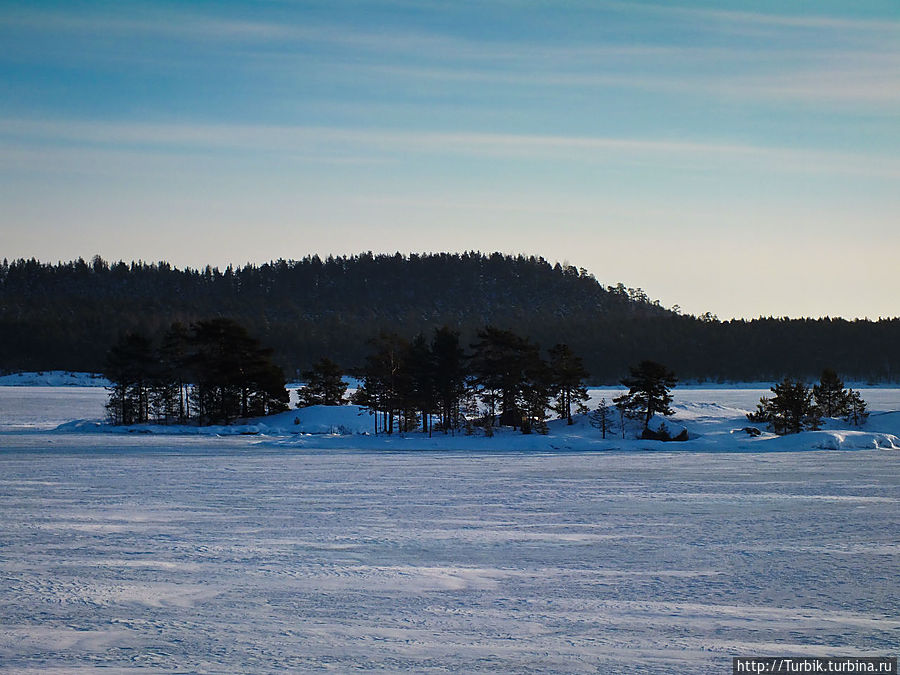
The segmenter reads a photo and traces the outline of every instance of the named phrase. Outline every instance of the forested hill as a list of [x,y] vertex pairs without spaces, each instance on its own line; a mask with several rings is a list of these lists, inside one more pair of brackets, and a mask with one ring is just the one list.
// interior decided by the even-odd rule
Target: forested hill
[[525,335],[546,348],[563,341],[582,356],[594,382],[613,381],[627,371],[627,366],[647,357],[668,364],[681,378],[772,379],[785,375],[814,376],[829,365],[846,377],[880,380],[900,380],[900,320],[865,321],[764,319],[721,323],[709,317],[682,316],[651,301],[642,291],[601,285],[584,270],[550,264],[541,258],[495,254],[367,255],[307,259],[225,269],[178,270],[165,263],[107,263],[99,258],[52,265],[28,259],[0,265],[0,370],[99,370],[109,347],[124,331],[160,335],[174,320],[186,323],[222,315],[239,321],[273,349],[289,376],[325,355],[348,367],[361,364],[368,350],[366,339],[386,330],[408,337],[446,324],[460,331],[466,345],[481,327],[491,324]]

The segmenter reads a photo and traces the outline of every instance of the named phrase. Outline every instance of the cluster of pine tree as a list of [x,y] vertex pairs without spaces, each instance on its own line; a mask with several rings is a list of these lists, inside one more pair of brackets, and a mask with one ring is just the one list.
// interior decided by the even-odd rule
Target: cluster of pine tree
[[[354,371],[363,381],[351,399],[374,414],[374,433],[415,430],[452,432],[464,426],[469,433],[475,420],[489,436],[497,425],[518,428],[524,433],[546,433],[548,410],[573,424],[573,414],[587,412],[586,371],[581,360],[566,344],[556,344],[543,358],[539,345],[513,332],[488,325],[479,331],[468,352],[463,348],[459,332],[446,326],[435,330],[429,341],[421,332],[409,341],[394,333],[383,333],[368,342],[370,350],[363,366]],[[139,333],[125,333],[107,354],[104,374],[112,383],[107,407],[112,423],[127,425],[152,421],[166,423],[230,424],[236,419],[287,411],[289,398],[282,370],[271,361],[272,352],[232,319],[219,318],[196,322],[188,329],[179,323],[172,324],[157,345]],[[857,391],[846,389],[834,369],[824,369],[819,382],[811,388],[789,377],[772,387],[773,397],[763,397],[749,420],[769,424],[778,435],[819,428],[822,417],[840,417],[858,426],[867,419],[866,403]],[[640,423],[642,439],[687,440],[686,432],[672,439],[667,431],[648,428],[654,415],[672,415],[670,390],[678,382],[675,374],[662,364],[647,360],[630,369],[630,375],[620,381],[630,390],[613,400],[624,438],[626,418]],[[303,374],[306,383],[298,392],[299,406],[344,404],[347,386],[340,365],[325,357]],[[605,437],[616,425],[610,408],[604,399],[588,419]]]
[[833,369],[827,368],[822,373],[819,383],[810,388],[801,381],[787,378],[772,387],[773,396],[761,398],[756,411],[747,415],[749,421],[768,424],[776,434],[781,435],[819,429],[823,418],[842,418],[847,422],[858,426],[864,423],[868,417],[866,402],[858,391],[844,388],[844,383]]
[[[538,345],[510,331],[489,326],[477,332],[477,341],[470,345],[470,353],[463,348],[458,332],[446,327],[435,330],[430,340],[421,333],[409,341],[395,334],[383,333],[369,342],[371,350],[359,372],[362,382],[352,401],[369,409],[374,415],[374,432],[412,431],[420,426],[425,433],[435,429],[450,432],[470,425],[477,418],[489,434],[495,425],[518,427],[523,433],[546,432],[547,410],[552,410],[571,424],[573,412],[584,411],[583,401],[589,398],[583,381],[587,374],[580,359],[566,345],[558,344],[549,350],[545,360]],[[340,370],[328,359],[319,362],[313,370],[306,373],[307,385],[299,391],[301,405],[343,401],[342,392],[339,388]]]
[[228,424],[239,418],[264,415],[287,410],[289,398],[282,370],[271,362],[271,350],[266,349],[239,324],[229,319],[219,318],[196,322],[189,329],[179,323],[173,324],[157,344],[139,333],[126,333],[108,352],[104,374],[112,383],[107,408],[111,422],[125,425],[149,422],[171,423]]

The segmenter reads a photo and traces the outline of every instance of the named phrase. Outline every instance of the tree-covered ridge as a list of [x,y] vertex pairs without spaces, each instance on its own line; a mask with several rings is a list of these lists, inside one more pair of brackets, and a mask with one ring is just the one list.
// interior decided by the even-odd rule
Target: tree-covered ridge
[[366,316],[403,320],[411,310],[424,319],[449,314],[462,319],[477,314],[516,314],[523,311],[551,311],[559,316],[587,310],[646,315],[670,314],[639,289],[601,286],[586,270],[547,262],[544,258],[470,252],[461,254],[374,254],[321,258],[316,255],[293,261],[280,260],[261,265],[229,266],[223,271],[215,267],[177,269],[165,262],[108,263],[97,256],[89,263],[82,259],[67,263],[47,264],[33,260],[4,261],[0,267],[0,287],[5,295],[30,294],[51,302],[53,294],[102,301],[115,301],[124,297],[149,301],[153,307],[168,307],[189,311],[204,303],[221,303],[225,310],[241,311],[249,304],[265,303],[266,312],[290,312],[302,316],[326,316],[344,313],[348,304]]
[[365,356],[355,336],[391,330],[409,336],[437,325],[450,324],[469,335],[487,322],[519,326],[581,315],[646,316],[667,314],[638,289],[604,288],[583,270],[551,264],[540,258],[483,254],[375,255],[368,253],[354,256],[303,259],[232,268],[177,269],[166,263],[108,263],[100,259],[51,264],[31,260],[5,261],[0,266],[0,325],[3,329],[1,369],[36,369],[56,367],[80,370],[98,370],[107,349],[123,330],[158,335],[175,320],[186,324],[214,315],[229,317],[254,328],[275,350],[278,360],[289,372],[308,367],[318,358],[331,352],[347,363],[360,363]]
[[543,258],[469,252],[461,254],[361,255],[323,259],[316,257],[231,268],[177,269],[166,263],[108,263],[99,258],[50,265],[33,260],[4,261],[0,267],[0,370],[61,369],[99,371],[108,349],[126,332],[136,332],[158,340],[174,321],[188,325],[211,316],[228,317],[248,327],[274,350],[274,360],[294,377],[326,355],[349,367],[363,365],[367,354],[362,337],[391,331],[408,339],[447,324],[467,345],[486,324],[510,330],[544,347],[563,342],[582,357],[593,382],[614,382],[627,373],[627,364],[649,359],[668,364],[683,379],[776,380],[786,375],[814,378],[828,365],[852,378],[884,381],[900,379],[900,319],[861,321],[774,318],[720,322],[713,317],[682,316],[650,300],[640,289],[602,285],[586,271],[547,262]]

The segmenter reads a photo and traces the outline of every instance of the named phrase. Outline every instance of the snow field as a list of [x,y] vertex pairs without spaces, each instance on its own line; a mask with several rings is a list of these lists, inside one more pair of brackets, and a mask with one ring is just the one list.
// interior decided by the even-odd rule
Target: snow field
[[0,672],[184,672],[215,673],[348,672],[695,673],[726,672],[734,655],[895,655],[900,629],[897,577],[900,527],[900,454],[893,452],[684,453],[406,452],[281,448],[253,437],[180,437],[45,433],[0,435],[0,576]]

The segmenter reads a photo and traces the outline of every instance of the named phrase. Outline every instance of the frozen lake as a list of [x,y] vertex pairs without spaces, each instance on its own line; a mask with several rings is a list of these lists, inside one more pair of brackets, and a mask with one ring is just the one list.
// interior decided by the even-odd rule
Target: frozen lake
[[273,449],[250,438],[124,436],[16,432],[0,435],[0,673],[160,672],[259,673],[310,672],[725,673],[735,655],[895,655],[900,641],[900,453],[889,451],[734,454],[613,452],[557,454],[321,451]]
[[99,419],[105,417],[105,406],[108,394],[104,387],[0,386],[0,431],[23,431],[53,429],[66,422],[76,419]]
[[[42,386],[0,386],[0,431],[40,430],[53,429],[63,423],[76,419],[101,419],[105,417],[105,405],[108,395],[104,387]],[[764,388],[731,388],[676,387],[673,391],[675,403],[687,403],[713,401],[726,406],[754,411],[761,396],[771,396],[771,390]],[[900,388],[867,388],[861,390],[871,410],[900,410]],[[588,404],[593,407],[604,397],[610,404],[612,398],[621,394],[625,389],[618,387],[604,387],[590,389],[591,399]],[[297,398],[296,392],[292,387],[291,396],[292,406],[296,404]]]

